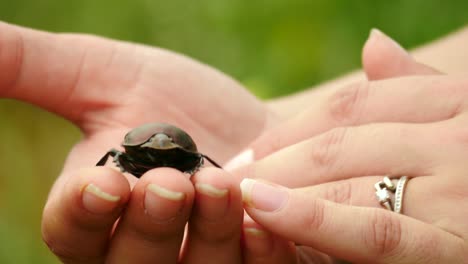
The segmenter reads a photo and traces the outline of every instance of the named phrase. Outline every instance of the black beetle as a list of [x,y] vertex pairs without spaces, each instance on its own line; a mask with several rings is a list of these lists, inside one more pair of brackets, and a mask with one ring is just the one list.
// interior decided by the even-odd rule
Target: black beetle
[[115,164],[124,172],[128,172],[139,178],[146,172],[151,169],[159,167],[170,167],[175,168],[183,172],[191,174],[195,173],[203,164],[204,159],[208,159],[215,167],[221,168],[221,166],[207,156],[198,152],[196,145],[191,137],[183,130],[173,125],[162,123],[149,123],[135,128],[126,134],[122,145],[126,152],[122,152],[112,148],[97,162],[96,166],[103,166],[111,155]]

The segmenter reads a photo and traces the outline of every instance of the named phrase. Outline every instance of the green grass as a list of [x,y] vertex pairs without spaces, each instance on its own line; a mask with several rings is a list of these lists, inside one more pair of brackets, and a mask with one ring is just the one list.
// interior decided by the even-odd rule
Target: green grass
[[[308,87],[360,67],[360,51],[370,29],[375,26],[396,39],[406,47],[411,48],[441,36],[466,24],[468,5],[466,1],[433,1],[429,0],[397,1],[351,1],[347,0],[321,1],[302,0],[298,1],[230,1],[208,0],[191,1],[129,0],[85,0],[75,1],[53,0],[0,0],[0,20],[39,29],[57,32],[82,32],[167,48],[186,54],[223,71],[247,85],[257,96],[268,98],[288,94]],[[55,259],[43,244],[40,235],[40,216],[50,187],[59,172],[69,149],[80,137],[79,132],[66,121],[29,105],[9,100],[0,100],[0,207],[0,263],[56,263]]]

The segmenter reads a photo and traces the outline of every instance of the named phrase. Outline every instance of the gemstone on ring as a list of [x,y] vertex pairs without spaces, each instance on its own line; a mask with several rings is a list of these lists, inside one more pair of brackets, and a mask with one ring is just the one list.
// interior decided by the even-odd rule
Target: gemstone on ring
[[389,210],[393,210],[391,203],[391,199],[390,194],[388,190],[384,188],[385,189],[380,189],[375,192],[375,193],[380,204],[384,206]]

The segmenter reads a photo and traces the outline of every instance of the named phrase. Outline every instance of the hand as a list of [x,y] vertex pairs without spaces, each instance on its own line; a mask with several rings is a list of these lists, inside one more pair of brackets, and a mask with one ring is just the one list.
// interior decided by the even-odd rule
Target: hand
[[[341,127],[292,145],[237,171],[245,177],[268,179],[287,186],[314,186],[293,190],[249,180],[243,181],[243,193],[247,205],[246,209],[253,219],[275,234],[326,253],[352,262],[393,263],[459,263],[466,261],[468,252],[466,216],[468,212],[462,198],[467,196],[466,166],[462,158],[468,150],[462,143],[465,137],[464,128],[468,115],[465,110],[467,79],[462,77],[436,75],[424,77],[409,77],[376,82],[363,86],[367,90],[362,97],[357,96],[351,100],[354,111],[344,112],[346,119],[354,122],[337,122]],[[404,216],[382,210],[374,195],[373,185],[382,179],[385,174],[411,176],[404,199]],[[310,248],[299,247],[299,255],[310,254]],[[294,127],[283,126],[284,130],[296,132]],[[359,110],[359,105],[367,108]],[[357,223],[351,219],[360,219]],[[387,105],[388,110],[380,105]],[[444,149],[443,153],[435,150]]]
[[[367,80],[354,81],[341,85],[328,85],[315,91],[313,101],[309,100],[310,107],[304,108],[302,112],[266,131],[259,137],[242,153],[230,160],[225,168],[232,170],[254,161],[262,158],[283,148],[336,127],[354,125],[376,121],[384,122],[403,121],[398,119],[406,116],[397,116],[390,114],[393,110],[385,104],[376,105],[382,109],[373,109],[375,113],[366,113],[363,117],[369,120],[362,120],[358,119],[360,105],[356,105],[356,101],[367,95],[362,93],[368,84],[379,86],[377,81],[396,77],[416,75],[435,75],[441,73],[435,69],[417,62],[396,42],[377,30],[373,30],[363,48],[362,63]],[[389,94],[383,94],[384,90],[379,95],[384,100],[393,93],[388,88]],[[379,119],[379,115],[384,116],[387,120]],[[364,89],[360,89],[362,85]]]
[[[193,137],[201,152],[222,163],[260,134],[268,125],[268,112],[262,104],[233,80],[206,66],[179,55],[159,49],[83,35],[46,33],[1,23],[0,28],[0,96],[14,98],[32,103],[67,118],[80,127],[84,134],[83,140],[74,147],[67,160],[62,173],[54,185],[44,210],[43,223],[43,237],[53,252],[66,262],[102,263],[107,259],[132,263],[142,263],[149,260],[172,263],[178,258],[184,227],[192,210],[191,231],[186,241],[198,241],[195,246],[187,246],[180,260],[189,262],[202,254],[215,252],[209,260],[216,262],[231,256],[234,262],[239,258],[240,225],[242,213],[238,187],[223,171],[203,169],[193,180],[197,188],[180,172],[168,169],[158,169],[150,172],[135,184],[136,179],[131,176],[127,178],[113,169],[92,167],[107,150],[118,145],[131,128],[146,122],[168,122],[181,127]],[[167,219],[153,220],[154,211]],[[195,195],[200,197],[192,209]]]

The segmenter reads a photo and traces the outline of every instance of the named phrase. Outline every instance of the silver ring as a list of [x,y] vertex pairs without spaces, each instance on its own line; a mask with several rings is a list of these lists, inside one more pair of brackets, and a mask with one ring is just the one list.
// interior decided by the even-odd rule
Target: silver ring
[[387,177],[385,177],[384,180],[377,183],[374,186],[376,190],[375,194],[380,204],[386,208],[387,209],[393,211],[393,209],[391,197],[390,189],[388,188],[386,183],[391,182],[391,180]]
[[402,210],[403,196],[405,187],[408,180],[407,176],[402,176],[398,181],[396,188],[395,195],[395,201],[394,210],[393,211],[400,214]]
[[405,185],[408,180],[408,176],[403,176],[397,180],[396,184],[386,175],[383,180],[376,183],[374,186],[376,190],[375,194],[380,204],[386,209],[397,213],[401,213],[402,209],[403,197]]

